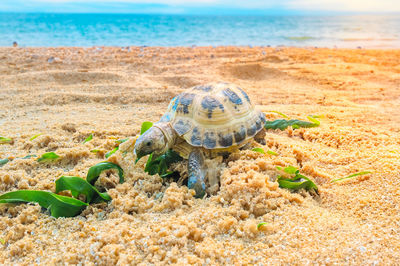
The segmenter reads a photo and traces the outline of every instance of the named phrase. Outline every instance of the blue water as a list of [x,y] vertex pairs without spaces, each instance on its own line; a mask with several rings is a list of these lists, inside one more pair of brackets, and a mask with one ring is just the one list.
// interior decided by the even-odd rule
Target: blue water
[[400,47],[400,16],[270,16],[195,16],[173,15],[95,14],[34,14],[0,13],[0,46],[11,46],[14,41],[18,42],[19,46],[82,46],[86,47],[95,46],[198,46],[240,45],[265,46],[296,46],[341,47],[355,48],[359,46],[367,48],[383,48]]

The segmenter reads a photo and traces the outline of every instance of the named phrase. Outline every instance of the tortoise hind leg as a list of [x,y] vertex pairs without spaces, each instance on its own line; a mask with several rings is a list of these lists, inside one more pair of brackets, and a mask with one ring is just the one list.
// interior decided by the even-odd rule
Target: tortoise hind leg
[[266,134],[266,130],[265,129],[261,129],[254,137],[254,140],[260,144],[263,145],[267,144],[266,143],[265,138]]
[[189,173],[188,182],[188,188],[190,189],[194,189],[196,193],[195,197],[200,198],[202,198],[205,194],[205,181],[206,171],[204,165],[204,156],[201,150],[199,149],[195,149],[189,154],[188,163],[188,175]]

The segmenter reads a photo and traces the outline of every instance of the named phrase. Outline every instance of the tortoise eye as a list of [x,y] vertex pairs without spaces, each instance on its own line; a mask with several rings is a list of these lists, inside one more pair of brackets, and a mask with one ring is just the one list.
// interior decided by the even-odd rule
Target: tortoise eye
[[152,145],[152,142],[150,141],[149,140],[146,144],[148,147]]

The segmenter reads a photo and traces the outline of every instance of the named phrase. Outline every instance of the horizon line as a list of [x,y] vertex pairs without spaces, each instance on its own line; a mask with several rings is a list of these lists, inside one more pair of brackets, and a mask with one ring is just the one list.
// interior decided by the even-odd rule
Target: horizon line
[[187,11],[189,12],[169,12],[167,11],[163,12],[157,11],[153,12],[143,11],[128,11],[124,12],[120,11],[111,12],[103,11],[37,11],[0,11],[0,14],[70,14],[93,14],[126,15],[169,15],[184,16],[188,15],[207,16],[282,16],[286,15],[291,16],[307,16],[311,15],[316,16],[327,16],[370,15],[396,15],[400,14],[400,11],[393,11],[389,12],[377,11],[325,11],[323,10],[319,11],[315,10],[311,11],[297,10],[288,10],[284,9],[280,10],[274,9],[257,10],[249,9],[227,9],[225,13],[216,12],[219,11],[214,9],[215,13],[205,12],[211,10],[202,10],[199,12]]

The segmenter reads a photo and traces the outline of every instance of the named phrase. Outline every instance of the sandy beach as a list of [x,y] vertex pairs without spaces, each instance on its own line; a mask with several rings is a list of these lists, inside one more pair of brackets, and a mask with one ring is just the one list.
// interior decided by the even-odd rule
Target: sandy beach
[[[204,199],[196,199],[186,186],[163,180],[157,175],[150,176],[143,171],[144,159],[135,166],[133,154],[116,153],[107,159],[119,164],[125,171],[125,183],[118,185],[118,174],[112,171],[103,172],[97,185],[107,189],[113,200],[108,203],[92,204],[77,217],[55,219],[35,204],[0,204],[0,264],[85,264],[89,265],[136,264],[190,264],[205,265],[228,264],[254,264],[399,265],[400,258],[400,50],[330,49],[321,48],[211,47],[176,48],[141,47],[95,47],[91,48],[0,48],[0,136],[12,138],[14,142],[0,145],[0,159],[9,158],[10,162],[0,167],[0,194],[18,189],[29,189],[54,191],[54,180],[63,175],[86,176],[88,168],[105,159],[104,155],[116,146],[115,140],[138,135],[143,121],[158,121],[172,98],[186,88],[208,82],[223,81],[235,83],[246,91],[257,108],[265,112],[269,120],[282,119],[275,111],[281,112],[293,119],[307,120],[307,115],[319,115],[320,127],[267,131],[264,149],[276,152],[278,156],[245,150],[231,155],[221,175],[219,193]],[[294,193],[278,187],[276,166],[296,166],[319,186],[319,197],[313,197],[307,192]],[[54,163],[37,163],[36,158],[19,159],[29,154],[38,155],[53,151],[62,158]],[[362,171],[373,171],[369,174],[338,182],[330,181]],[[92,132],[94,140],[82,144]],[[268,223],[258,231],[256,226],[261,222]],[[41,135],[30,141],[35,134]]]

